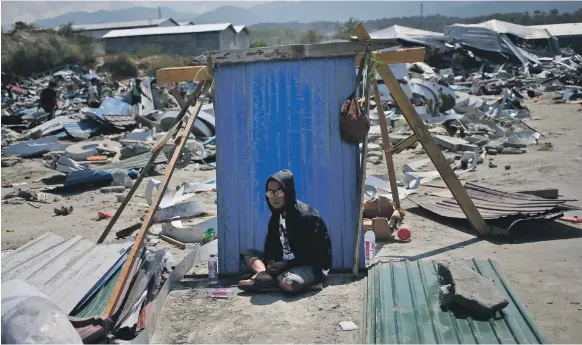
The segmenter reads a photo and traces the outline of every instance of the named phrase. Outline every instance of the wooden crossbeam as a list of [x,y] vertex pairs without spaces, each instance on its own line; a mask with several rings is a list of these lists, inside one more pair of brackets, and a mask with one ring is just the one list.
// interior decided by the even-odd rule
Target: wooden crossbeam
[[[410,48],[400,49],[393,51],[381,52],[377,53],[377,56],[383,63],[388,64],[412,63],[417,62],[424,62],[425,48],[423,47],[416,48]],[[357,56],[356,61],[356,65],[359,65],[362,56]]]
[[[489,229],[475,205],[453,171],[433,139],[426,126],[412,105],[392,72],[388,66],[384,64],[377,64],[377,72],[384,81],[393,98],[415,134],[418,140],[422,145],[433,163],[474,229],[481,235],[487,234]],[[359,40],[367,41],[372,40],[363,24],[357,24],[354,29]]]
[[208,70],[207,66],[187,66],[183,67],[177,67],[165,68],[161,69],[156,72],[157,84],[167,84],[175,82],[196,81],[208,80],[212,79],[212,77]]
[[[174,67],[161,69],[156,72],[157,84],[167,84],[175,82],[196,81],[208,80],[212,79],[211,71],[205,66],[187,66],[183,67]],[[415,48],[400,49],[395,51],[383,52],[377,54],[381,61],[387,64],[422,62],[424,61],[425,47]],[[359,54],[356,59],[356,65],[359,66],[361,56]]]

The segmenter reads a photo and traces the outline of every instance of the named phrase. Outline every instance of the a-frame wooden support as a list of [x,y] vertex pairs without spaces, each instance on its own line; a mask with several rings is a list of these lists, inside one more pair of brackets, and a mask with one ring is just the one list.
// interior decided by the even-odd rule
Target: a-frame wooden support
[[[377,72],[384,81],[394,100],[413,131],[415,135],[403,141],[407,141],[402,146],[406,147],[418,140],[422,145],[431,160],[437,169],[445,183],[460,206],[473,228],[481,235],[486,235],[490,230],[475,205],[469,196],[433,139],[424,123],[410,102],[388,65],[384,64],[377,64]],[[357,24],[354,29],[359,40],[368,42],[371,38],[365,27],[361,24]],[[384,149],[387,155],[394,152],[389,144],[384,141]],[[380,126],[386,126],[386,122],[382,120]],[[387,133],[387,128],[381,128],[383,133]],[[381,106],[380,100],[375,101]],[[379,114],[382,119],[383,114]]]

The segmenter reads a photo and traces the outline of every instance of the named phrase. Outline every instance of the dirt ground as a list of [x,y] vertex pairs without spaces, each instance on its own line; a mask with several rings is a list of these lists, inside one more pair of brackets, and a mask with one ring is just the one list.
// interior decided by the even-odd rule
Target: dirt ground
[[[526,222],[515,229],[513,238],[501,240],[477,239],[466,221],[450,221],[417,208],[406,199],[402,204],[407,210],[407,223],[413,232],[412,242],[405,244],[379,244],[378,256],[384,258],[432,259],[465,258],[493,258],[498,262],[521,303],[525,306],[548,341],[555,343],[582,343],[582,253],[582,226],[560,222]],[[353,281],[349,275],[332,275],[329,286],[322,291],[291,299],[278,294],[250,295],[238,294],[229,299],[214,301],[198,296],[187,278],[177,285],[167,298],[158,320],[153,341],[159,343],[359,343],[358,331],[344,332],[339,326],[339,321],[352,321],[360,325],[361,289],[365,280]],[[525,121],[543,134],[539,143],[552,142],[553,151],[537,151],[541,145],[528,147],[526,154],[494,156],[498,168],[489,168],[486,163],[478,166],[477,171],[463,175],[462,182],[471,181],[499,189],[512,190],[557,187],[563,196],[582,199],[582,140],[579,135],[582,130],[582,113],[580,104],[554,104],[546,98],[542,101],[528,103],[533,117]],[[13,249],[50,230],[65,238],[80,235],[96,241],[108,222],[96,220],[98,210],[114,213],[119,204],[114,195],[101,193],[97,190],[65,195],[61,201],[35,208],[29,205],[2,205],[2,250]],[[1,169],[2,181],[12,183],[27,182],[26,188],[47,188],[41,179],[59,174],[43,167],[39,160],[28,160],[16,166]],[[113,232],[136,223],[147,210],[143,183]],[[172,190],[183,181],[201,182],[216,175],[213,170],[195,171],[190,166],[175,173],[171,183]],[[427,155],[406,151],[395,157],[397,173],[408,162],[423,158]],[[215,192],[199,195],[209,211],[216,211]],[[76,208],[70,216],[54,216],[53,209],[62,205]],[[369,167],[368,175],[385,174],[387,166],[383,163]],[[157,246],[170,248],[178,261],[188,253],[162,242]],[[444,190],[422,186],[419,193]],[[204,272],[204,265],[199,265],[191,273]],[[3,187],[2,196],[12,189]],[[47,182],[62,183],[54,177]],[[582,211],[566,214],[582,216]],[[438,179],[430,184],[444,184]],[[572,204],[582,207],[582,200]],[[503,169],[509,163],[511,170]]]

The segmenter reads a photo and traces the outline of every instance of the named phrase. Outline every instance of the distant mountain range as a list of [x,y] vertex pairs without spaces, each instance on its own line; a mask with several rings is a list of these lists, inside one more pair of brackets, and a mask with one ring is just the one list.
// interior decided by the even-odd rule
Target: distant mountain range
[[[192,21],[196,24],[221,23],[227,22],[240,25],[252,25],[262,23],[278,23],[295,22],[306,23],[322,21],[334,21],[345,22],[351,17],[361,20],[366,20],[421,15],[421,2],[415,1],[398,2],[380,1],[361,1],[339,2],[317,1],[276,1],[278,2],[263,3],[247,8],[236,6],[223,6],[211,11],[200,14],[175,10],[169,7],[163,6],[165,2],[160,2],[162,18],[170,17],[178,21]],[[442,2],[438,1],[422,2],[422,10],[424,15],[443,15],[463,18],[490,15],[497,13],[530,12],[539,11],[548,12],[556,8],[560,13],[576,11],[582,7],[582,1],[486,1],[481,2],[453,1]],[[75,24],[89,24],[158,18],[158,8],[146,7],[133,7],[124,9],[106,10],[101,10],[93,12],[81,11],[70,12],[48,19],[39,20],[35,23],[42,28],[50,28],[71,22]]]

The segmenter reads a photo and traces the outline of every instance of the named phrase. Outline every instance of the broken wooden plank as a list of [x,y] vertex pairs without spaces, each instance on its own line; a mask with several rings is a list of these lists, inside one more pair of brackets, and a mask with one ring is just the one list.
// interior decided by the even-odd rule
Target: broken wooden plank
[[414,134],[397,143],[396,145],[392,146],[390,150],[392,154],[397,154],[414,145],[418,140],[415,134]]
[[[484,235],[488,233],[489,229],[475,205],[460,182],[433,139],[423,121],[400,86],[400,84],[388,66],[383,64],[377,64],[377,71],[384,81],[393,98],[428,155],[454,196],[472,226],[480,235]],[[363,24],[358,24],[354,28],[358,39],[366,41],[371,39]]]
[[398,43],[392,39],[376,40],[365,42],[360,41],[348,42],[341,42],[298,45],[288,45],[235,50],[217,51],[212,51],[207,53],[210,59],[214,65],[260,62],[292,60],[314,58],[353,56],[364,53],[367,46],[373,51],[396,46]]
[[[385,64],[398,64],[405,63],[424,62],[425,48],[423,47],[413,48],[399,49],[394,51],[380,52],[376,53],[378,58]],[[359,65],[361,56],[357,56],[356,61],[356,65]]]
[[167,84],[175,82],[194,81],[211,80],[212,77],[208,70],[207,66],[187,66],[183,67],[177,67],[165,68],[161,69],[156,72],[157,84]]
[[179,248],[183,250],[186,248],[186,245],[183,243],[168,236],[159,234],[159,238],[171,244],[173,244],[177,246]]
[[116,307],[119,303],[126,286],[130,285],[131,279],[131,273],[137,260],[145,240],[146,231],[147,231],[157,210],[174,171],[175,166],[181,156],[181,152],[186,142],[203,103],[205,95],[210,86],[210,82],[206,81],[202,81],[202,90],[197,102],[196,112],[190,115],[186,124],[183,129],[176,148],[169,164],[165,172],[164,177],[159,187],[156,195],[149,209],[145,219],[138,233],[127,260],[124,264],[119,280],[116,284],[110,299],[102,316],[109,318],[115,311]]

